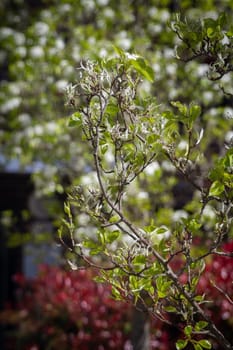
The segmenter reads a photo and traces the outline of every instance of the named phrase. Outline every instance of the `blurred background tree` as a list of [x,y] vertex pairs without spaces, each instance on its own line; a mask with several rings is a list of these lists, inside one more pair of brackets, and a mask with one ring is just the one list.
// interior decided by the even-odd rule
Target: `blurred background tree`
[[[64,88],[76,79],[77,68],[82,60],[113,55],[113,43],[125,50],[144,55],[152,65],[156,76],[155,84],[151,87],[145,82],[144,90],[152,89],[151,93],[156,95],[159,103],[167,104],[171,100],[179,100],[188,102],[192,100],[204,106],[203,118],[212,125],[209,142],[222,143],[224,138],[231,135],[218,134],[218,124],[228,132],[228,121],[219,117],[229,113],[233,101],[220,93],[218,83],[209,82],[205,76],[208,62],[197,62],[191,61],[185,65],[174,58],[174,48],[177,42],[177,37],[171,30],[168,24],[174,11],[193,19],[214,16],[224,11],[229,13],[232,9],[231,1],[201,1],[197,4],[192,1],[150,1],[145,4],[141,1],[119,1],[116,5],[114,1],[95,0],[81,1],[50,1],[42,0],[38,2],[14,0],[1,2],[2,21],[1,26],[1,94],[0,98],[1,124],[1,167],[3,171],[15,166],[20,171],[32,171],[37,190],[42,194],[62,193],[66,185],[74,181],[87,165],[88,156],[77,142],[77,132],[67,127],[67,117],[69,110],[65,107]],[[223,82],[225,89],[230,88],[230,76],[225,76]]]

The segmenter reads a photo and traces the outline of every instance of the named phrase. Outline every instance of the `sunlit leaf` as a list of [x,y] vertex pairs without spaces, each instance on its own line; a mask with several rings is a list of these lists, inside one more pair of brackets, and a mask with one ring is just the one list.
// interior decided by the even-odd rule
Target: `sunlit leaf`
[[217,196],[221,195],[224,191],[225,187],[224,186],[220,181],[217,180],[213,182],[210,188],[209,193],[210,196]]
[[187,346],[188,342],[189,341],[185,340],[179,339],[176,343],[176,348],[177,350],[181,350],[185,348]]
[[203,347],[201,348],[207,349],[211,349],[212,348],[211,344],[208,340],[204,339],[201,340],[197,343],[199,344]]

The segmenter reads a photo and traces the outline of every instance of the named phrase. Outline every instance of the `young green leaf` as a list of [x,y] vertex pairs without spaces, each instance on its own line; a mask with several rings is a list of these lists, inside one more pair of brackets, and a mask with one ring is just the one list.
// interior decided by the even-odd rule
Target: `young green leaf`
[[194,121],[200,116],[201,112],[201,107],[199,105],[195,104],[190,104],[190,108],[189,111],[190,117],[192,120],[193,121]]
[[184,340],[180,339],[176,342],[176,348],[177,350],[181,350],[185,348],[187,346],[188,342],[188,340]]
[[78,127],[82,125],[82,116],[80,112],[74,112],[76,113],[72,114],[69,120],[68,125],[70,127]]
[[223,193],[224,189],[224,185],[219,181],[217,180],[213,182],[210,188],[209,193],[210,196],[218,196]]
[[200,321],[196,323],[195,327],[195,331],[200,331],[207,327],[208,323],[205,321]]
[[207,340],[205,339],[203,339],[199,341],[198,344],[199,344],[203,347],[201,348],[207,349],[211,349],[212,347],[211,343]]
[[115,241],[119,237],[120,233],[120,231],[116,230],[114,231],[108,232],[106,235],[106,241],[107,243],[111,243]]
[[190,336],[192,332],[192,327],[193,326],[189,325],[184,328],[184,332],[187,337],[191,337]]
[[149,81],[152,82],[154,81],[154,72],[153,70],[146,61],[145,59],[137,55],[133,55],[129,54],[127,56],[131,65],[133,66],[136,71]]
[[195,350],[202,350],[202,346],[200,344],[196,343],[193,344]]

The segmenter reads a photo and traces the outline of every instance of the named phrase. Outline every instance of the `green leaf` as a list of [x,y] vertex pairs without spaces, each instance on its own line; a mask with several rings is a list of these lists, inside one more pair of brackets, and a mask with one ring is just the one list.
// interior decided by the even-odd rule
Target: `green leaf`
[[159,235],[159,234],[163,234],[169,231],[167,227],[166,226],[163,226],[156,228],[153,233],[155,233]]
[[125,144],[123,148],[123,150],[125,154],[125,159],[124,159],[126,162],[131,160],[134,159],[136,150],[135,151],[135,146],[133,144],[129,143],[130,144]]
[[199,105],[195,104],[192,104],[191,102],[190,106],[190,110],[189,108],[190,114],[190,118],[191,116],[192,121],[194,121],[200,116],[201,112],[201,107]]
[[106,281],[104,277],[100,276],[97,276],[93,278],[94,281],[98,283],[106,283]]
[[109,220],[109,223],[117,223],[119,220],[119,216],[117,215],[112,216]]
[[[31,241],[32,238],[30,234],[28,234],[24,233],[23,235],[20,233],[11,233],[7,241],[7,247],[9,248],[13,248],[19,246],[20,246],[23,244],[25,244]],[[38,240],[38,242],[41,240],[41,242],[48,242],[48,237],[45,236],[45,237],[46,238]],[[58,232],[60,239],[62,236],[62,229],[58,231]],[[38,234],[37,233],[36,238],[38,238]],[[35,244],[36,243],[35,241],[35,237],[34,240]]]
[[156,284],[158,297],[160,298],[164,298],[166,297],[171,284],[171,281],[168,281],[166,277],[164,276],[158,276],[156,279]]
[[223,193],[224,189],[224,185],[219,181],[217,180],[213,182],[210,188],[209,193],[210,196],[218,196]]
[[145,59],[140,56],[136,55],[127,54],[127,58],[129,59],[130,64],[134,67],[136,71],[149,81],[152,82],[154,81],[154,72],[153,70],[146,61]]
[[109,146],[107,145],[109,144],[103,144],[102,146],[101,144],[100,151],[101,149],[101,154],[104,155],[107,151]]
[[68,125],[70,127],[80,127],[78,126],[82,125],[82,114],[79,112],[74,112],[76,113],[72,114],[69,120]]
[[171,110],[167,110],[162,113],[163,117],[169,120],[173,120],[171,121],[177,120],[177,118]]
[[191,286],[193,290],[194,290],[194,289],[197,285],[197,284],[199,281],[199,275],[197,275],[193,277],[191,281]]
[[113,286],[115,285],[112,285],[112,289],[111,292],[114,298],[114,299],[118,300],[122,300],[122,296],[119,290],[115,287]]
[[217,24],[217,21],[212,18],[208,18],[210,17],[206,18],[205,17],[204,22],[205,28],[216,28]]
[[203,347],[201,348],[207,349],[211,349],[212,347],[211,343],[207,340],[205,339],[203,339],[199,341],[198,344],[199,344]]
[[176,348],[177,350],[181,350],[185,348],[187,346],[188,342],[188,340],[184,340],[180,339],[176,342]]
[[158,137],[159,138],[156,134],[150,134],[147,136],[147,140],[148,144],[152,144],[157,141],[158,141]]
[[233,166],[233,150],[231,150],[233,149],[229,150],[223,159],[223,163],[225,167],[230,168],[232,168]]
[[106,242],[111,244],[113,242],[118,239],[118,238],[120,235],[120,231],[116,230],[114,231],[108,232],[106,235]]
[[104,230],[99,230],[97,234],[98,235],[98,239],[101,244],[101,245],[105,245],[106,241],[106,234]]
[[214,28],[210,27],[208,27],[207,30],[207,35],[210,39],[211,38],[214,36],[215,32]]
[[97,243],[91,240],[87,240],[82,243],[83,247],[91,249],[96,249],[97,247]]
[[182,218],[182,221],[189,230],[193,232],[197,232],[199,230],[202,225],[202,224],[197,221],[197,219],[193,218]]
[[131,286],[131,288],[135,291],[139,289],[139,282],[137,277],[133,275],[131,275],[130,274],[129,279]]
[[220,26],[224,26],[228,21],[228,19],[225,12],[222,12],[219,16],[217,20],[217,21]]
[[109,103],[106,108],[105,111],[105,113],[111,116],[115,116],[119,111],[119,107],[115,104],[113,103]]
[[125,52],[119,47],[115,45],[113,45],[113,47],[116,53],[121,57],[125,55]]
[[183,116],[187,116],[188,110],[187,106],[183,104],[179,101],[173,101],[171,102],[172,106],[176,107]]
[[90,254],[91,256],[98,255],[103,251],[102,247],[98,247],[94,249],[91,249]]
[[229,38],[232,38],[233,36],[233,27],[231,26],[230,30],[227,31],[226,34]]
[[207,327],[208,323],[205,321],[200,321],[196,323],[195,327],[195,331],[199,331]]
[[202,346],[200,344],[196,343],[197,344],[194,343],[193,345],[195,350],[202,350]]
[[192,332],[192,327],[193,326],[189,325],[184,328],[184,332],[187,337],[191,337],[190,336]]
[[66,203],[65,201],[64,206],[64,212],[69,216],[67,217],[71,218],[71,212],[69,203]]
[[[195,301],[199,302],[204,300],[204,295],[198,295],[194,297]],[[202,321],[201,320],[201,322],[202,322]]]
[[172,312],[170,313],[177,312],[177,309],[175,307],[171,306],[165,306],[164,309],[166,312]]
[[146,257],[143,255],[137,255],[133,260],[133,264],[138,264],[142,265],[140,264],[145,264],[146,262]]

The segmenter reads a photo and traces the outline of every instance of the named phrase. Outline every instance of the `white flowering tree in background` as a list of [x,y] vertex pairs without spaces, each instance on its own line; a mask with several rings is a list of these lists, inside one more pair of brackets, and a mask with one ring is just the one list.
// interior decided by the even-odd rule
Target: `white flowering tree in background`
[[[47,193],[62,192],[67,183],[71,182],[83,168],[83,149],[77,147],[74,132],[67,127],[67,110],[64,106],[64,88],[72,81],[81,60],[107,56],[112,54],[112,43],[130,52],[134,51],[146,57],[154,69],[157,86],[144,82],[143,90],[156,95],[160,103],[167,104],[168,100],[180,100],[189,102],[190,96],[204,108],[206,123],[211,124],[211,128],[207,128],[211,139],[221,143],[224,137],[229,138],[230,134],[218,134],[219,123],[224,124],[223,128],[227,132],[227,122],[219,117],[227,113],[231,105],[230,98],[219,93],[218,83],[211,83],[206,79],[199,79],[206,74],[208,64],[207,60],[189,62],[185,65],[174,59],[174,48],[178,38],[170,29],[168,23],[173,13],[180,11],[191,18],[203,17],[212,11],[212,16],[216,16],[218,12],[231,11],[231,3],[225,0],[216,10],[211,1],[207,4],[203,1],[193,9],[192,2],[181,3],[169,2],[162,4],[156,0],[143,4],[139,1],[128,2],[120,1],[116,5],[115,1],[53,1],[34,3],[30,1],[13,1],[9,2],[4,0],[1,4],[2,21],[0,33],[1,43],[1,94],[0,98],[1,128],[1,168],[14,167],[15,162],[21,171],[33,168],[34,178],[40,191]],[[227,91],[230,86],[230,77],[226,74],[221,80]]]

